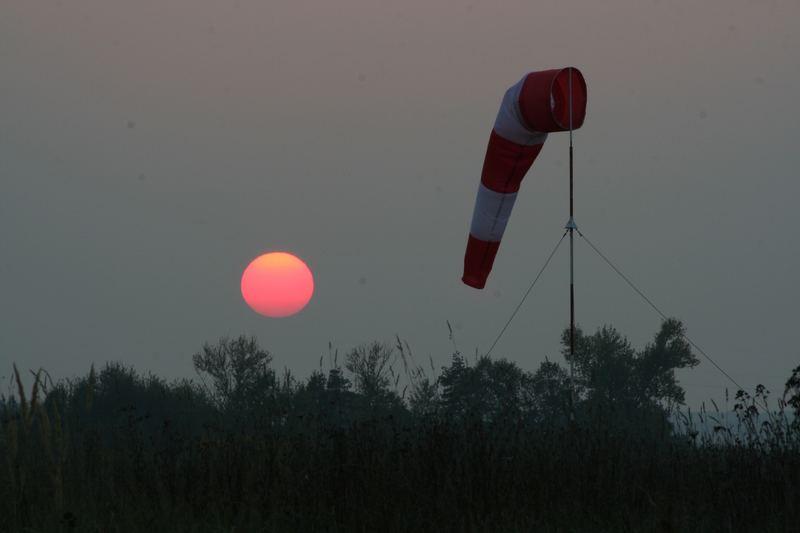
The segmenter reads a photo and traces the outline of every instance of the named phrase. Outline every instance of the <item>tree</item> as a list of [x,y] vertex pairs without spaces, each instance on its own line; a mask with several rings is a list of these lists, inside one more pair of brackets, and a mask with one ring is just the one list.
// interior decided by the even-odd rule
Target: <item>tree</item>
[[572,364],[577,388],[585,394],[586,399],[595,403],[626,403],[633,400],[635,380],[635,353],[627,339],[611,326],[603,326],[593,335],[587,337],[579,327],[575,331],[575,354],[570,354],[569,328],[562,333],[562,352],[566,360]]
[[255,338],[242,335],[233,339],[221,337],[216,345],[204,343],[201,351],[194,354],[192,358],[195,369],[205,385],[204,374],[211,378],[212,386],[209,393],[218,406],[225,408],[239,408],[252,407],[268,393],[274,392],[277,382],[274,370],[269,367],[273,357],[269,352],[260,348]]
[[[389,389],[391,382],[390,376],[391,370],[390,362],[394,351],[391,347],[375,341],[368,345],[360,345],[349,352],[345,358],[345,368],[353,374],[354,379],[355,391],[364,397],[369,408],[398,406],[399,396]],[[341,376],[331,374],[328,380],[341,378]],[[343,382],[338,386],[344,386]]]
[[413,384],[409,398],[409,409],[413,416],[420,417],[428,417],[438,414],[441,398],[439,391],[439,385],[436,380],[432,381],[427,377],[420,377]]
[[669,319],[664,321],[653,342],[647,345],[639,354],[637,358],[637,369],[638,387],[645,401],[653,402],[671,410],[674,405],[684,405],[685,396],[683,388],[679,385],[675,376],[675,369],[695,367],[700,362],[693,354],[690,345],[684,336],[685,330],[681,322],[675,319]]
[[474,366],[470,367],[460,354],[454,354],[451,366],[445,367],[439,379],[442,389],[442,406],[445,416],[464,419],[474,418],[484,421],[489,421],[518,416],[528,408],[526,391],[529,387],[531,377],[523,372],[516,364],[505,359],[493,360],[486,356],[480,357]]
[[562,422],[568,419],[570,404],[570,382],[568,372],[557,363],[546,360],[532,376],[529,389],[536,417],[539,421]]
[[339,367],[334,367],[329,370],[326,385],[327,390],[335,393],[348,392],[351,388],[351,384],[349,379],[344,374],[343,370]]
[[569,350],[569,329],[565,330],[562,335],[563,355],[573,364],[579,397],[596,405],[611,405],[636,409],[660,407],[669,410],[672,406],[684,403],[684,392],[675,378],[675,370],[695,366],[699,363],[684,336],[684,329],[680,320],[668,319],[663,322],[653,341],[638,353],[632,348],[628,340],[612,327],[603,325],[594,335],[586,336],[578,327],[575,334],[575,353],[571,356]]

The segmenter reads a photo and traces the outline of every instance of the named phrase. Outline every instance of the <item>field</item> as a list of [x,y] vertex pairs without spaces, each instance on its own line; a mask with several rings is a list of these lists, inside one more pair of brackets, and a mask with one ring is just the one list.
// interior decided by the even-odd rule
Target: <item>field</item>
[[[115,363],[80,378],[53,383],[39,371],[31,391],[25,391],[18,373],[16,396],[3,399],[0,434],[0,532],[60,532],[164,531],[175,532],[314,531],[346,532],[441,531],[710,531],[797,531],[800,527],[800,427],[790,416],[796,395],[767,412],[760,406],[769,399],[765,390],[736,395],[736,424],[717,425],[718,411],[679,415],[679,428],[669,422],[664,406],[600,394],[601,382],[575,379],[571,392],[558,388],[563,369],[549,362],[536,373],[526,373],[504,360],[479,359],[471,365],[457,353],[437,378],[423,373],[400,342],[395,349],[376,343],[352,350],[344,362],[299,381],[288,373],[279,377],[268,367],[269,355],[242,337],[207,346],[194,359],[203,380],[167,382]],[[401,388],[391,362],[403,361],[410,384]],[[790,393],[796,383],[797,373],[788,382]]]

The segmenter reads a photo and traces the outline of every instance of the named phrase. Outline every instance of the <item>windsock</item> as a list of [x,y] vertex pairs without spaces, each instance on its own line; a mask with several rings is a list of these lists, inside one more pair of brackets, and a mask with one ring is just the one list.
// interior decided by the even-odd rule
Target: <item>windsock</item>
[[[463,283],[481,290],[485,285],[523,178],[540,152],[549,133],[581,128],[585,117],[587,95],[586,84],[581,72],[572,67],[529,73],[505,92],[487,147],[464,260]],[[572,96],[572,106],[570,106],[570,91]]]

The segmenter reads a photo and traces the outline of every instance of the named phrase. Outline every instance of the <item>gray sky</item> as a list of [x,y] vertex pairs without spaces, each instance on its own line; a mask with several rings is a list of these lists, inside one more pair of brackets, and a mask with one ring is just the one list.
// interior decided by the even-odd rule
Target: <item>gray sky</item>
[[[800,4],[795,1],[500,1],[416,0],[403,2],[345,1],[78,0],[66,1],[0,0],[0,376],[9,376],[12,360],[24,368],[45,367],[55,378],[86,373],[90,364],[116,360],[169,377],[192,376],[191,355],[205,341],[242,333],[254,335],[275,355],[275,364],[305,377],[328,354],[328,341],[343,351],[373,339],[392,341],[395,334],[408,341],[417,358],[447,365],[452,351],[445,320],[452,322],[458,346],[465,354],[487,349],[559,237],[567,217],[567,134],[552,134],[522,187],[486,290],[471,289],[460,282],[464,250],[485,147],[504,90],[528,71],[572,65],[582,69],[589,87],[586,125],[575,134],[576,218],[579,227],[667,313],[683,320],[691,336],[744,386],[763,383],[777,393],[800,357],[796,342],[800,215],[797,211],[800,71]],[[533,371],[546,356],[559,361],[559,331],[568,325],[568,247],[562,248],[494,352]],[[655,333],[661,321],[582,241],[576,240],[577,321],[588,332],[610,322],[640,347]],[[267,319],[252,312],[239,296],[239,277],[251,258],[270,250],[292,251],[306,261],[316,276],[315,298],[301,314],[285,319]],[[692,403],[721,396],[725,379],[706,361],[681,377]]]

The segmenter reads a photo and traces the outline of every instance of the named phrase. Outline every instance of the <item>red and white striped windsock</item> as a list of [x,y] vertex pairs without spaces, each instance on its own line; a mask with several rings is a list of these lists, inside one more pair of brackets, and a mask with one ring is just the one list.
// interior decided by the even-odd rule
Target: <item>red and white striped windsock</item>
[[492,266],[522,180],[541,150],[549,132],[570,130],[570,84],[572,96],[572,129],[578,129],[583,123],[586,109],[587,93],[585,81],[580,71],[572,67],[530,73],[506,91],[490,136],[484,162],[465,255],[463,281],[467,285],[480,289],[484,287]]

